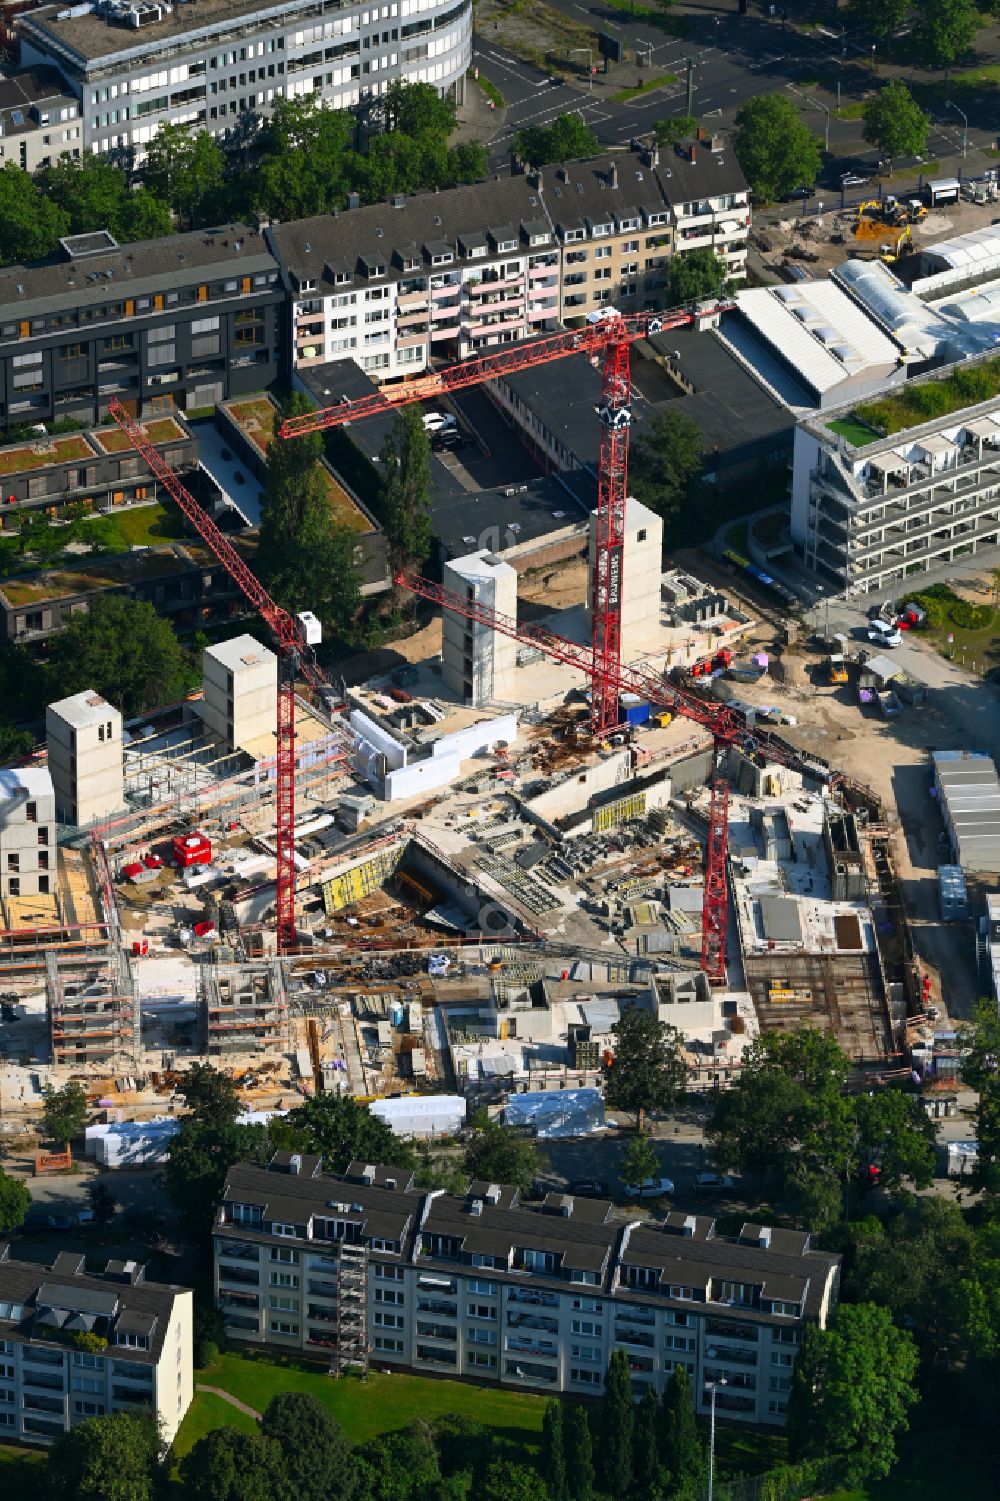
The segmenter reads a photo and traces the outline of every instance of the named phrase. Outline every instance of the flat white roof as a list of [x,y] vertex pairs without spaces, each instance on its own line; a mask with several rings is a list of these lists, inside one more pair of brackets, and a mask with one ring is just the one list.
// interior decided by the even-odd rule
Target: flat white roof
[[0,799],[10,799],[25,794],[32,798],[41,798],[54,795],[54,791],[51,776],[47,768],[40,767],[20,768],[9,767],[0,769]]
[[75,728],[82,728],[92,724],[106,722],[110,713],[118,712],[99,694],[93,690],[84,690],[49,705],[49,709],[67,724]]
[[738,310],[764,341],[778,352],[817,391],[822,393],[871,367],[897,365],[901,351],[841,289],[828,280],[773,288],[757,288],[739,293]]
[[[923,248],[923,253],[952,269],[982,270],[990,263],[1000,264],[1000,226],[990,225]],[[952,187],[951,181],[943,181],[933,185],[939,190]],[[956,179],[953,186],[959,186]]]
[[247,633],[228,641],[206,648],[206,654],[228,670],[237,673],[246,668],[269,663],[278,663],[275,654]]

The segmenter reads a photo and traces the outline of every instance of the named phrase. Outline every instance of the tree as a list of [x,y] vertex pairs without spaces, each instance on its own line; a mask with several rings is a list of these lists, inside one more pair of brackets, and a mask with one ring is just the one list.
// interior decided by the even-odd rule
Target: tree
[[643,435],[634,446],[629,478],[633,493],[667,522],[673,517],[686,511],[702,470],[704,446],[701,430],[689,414],[668,410],[656,414],[645,425]]
[[475,1501],[548,1501],[548,1494],[544,1483],[536,1470],[532,1466],[501,1458],[493,1461],[487,1468],[483,1482]]
[[734,151],[753,192],[761,198],[769,200],[793,191],[797,186],[814,184],[821,166],[820,141],[803,123],[796,106],[788,99],[776,93],[755,97],[745,102],[735,116]]
[[655,1388],[648,1384],[634,1413],[633,1459],[633,1489],[635,1496],[644,1501],[656,1501],[663,1489],[663,1475],[660,1466],[658,1448],[658,1426],[659,1402]]
[[662,147],[667,147],[680,141],[694,137],[697,131],[697,119],[693,116],[682,115],[656,121],[654,125],[654,130],[657,144]]
[[609,1496],[620,1497],[626,1496],[631,1488],[634,1416],[630,1371],[627,1352],[619,1346],[612,1350],[605,1376],[605,1387],[601,1410],[601,1440],[598,1455],[598,1473],[602,1488]]
[[515,1129],[488,1119],[477,1121],[475,1132],[465,1152],[464,1167],[471,1178],[512,1185],[527,1193],[543,1165],[543,1159],[533,1142]]
[[708,1128],[720,1169],[750,1170],[770,1178],[784,1192],[798,1197],[808,1222],[819,1226],[836,1217],[841,1199],[841,1185],[855,1158],[856,1134],[852,1104],[844,1095],[849,1063],[833,1038],[811,1027],[790,1034],[766,1033],[756,1040],[746,1058],[736,1087],[719,1097]]
[[978,1148],[978,1161],[973,1177],[974,1184],[994,1201],[1000,1193],[1000,1013],[992,999],[980,999],[975,1008],[971,1025],[962,1029],[961,1040],[965,1055],[962,1067],[963,1082],[978,1094],[976,1115]]
[[887,37],[903,24],[911,8],[911,0],[850,0],[849,10],[852,16],[873,37],[880,40]]
[[40,171],[34,179],[47,198],[66,214],[71,233],[86,233],[102,227],[107,228],[120,243],[167,236],[174,232],[169,204],[145,188],[131,186],[128,173],[101,156],[88,156],[81,159],[61,157],[51,166]]
[[309,1393],[284,1392],[272,1398],[261,1419],[261,1433],[278,1444],[284,1460],[284,1478],[275,1492],[274,1501],[347,1501],[354,1493],[358,1479],[353,1449],[340,1425],[320,1400]]
[[670,304],[684,304],[710,298],[720,298],[728,289],[727,268],[711,249],[705,248],[674,255],[670,260],[668,278],[668,295]]
[[31,1196],[26,1184],[19,1179],[8,1176],[4,1170],[0,1167],[0,1235],[7,1235],[20,1228],[23,1224],[31,1203]]
[[0,169],[0,259],[5,266],[46,256],[68,230],[68,219],[62,209],[42,194],[25,171],[9,162]]
[[142,170],[146,185],[157,197],[167,202],[193,228],[196,220],[206,222],[212,217],[213,195],[223,182],[225,158],[221,147],[206,130],[191,134],[187,124],[162,124],[148,147]]
[[913,1328],[931,1360],[964,1329],[977,1294],[965,1279],[972,1276],[976,1253],[976,1234],[954,1202],[931,1195],[912,1196],[883,1220],[873,1215],[850,1223],[844,1282],[845,1296],[851,1301],[875,1303],[889,1310],[896,1322]]
[[632,1004],[623,1009],[620,1019],[612,1028],[615,1039],[614,1059],[605,1069],[605,1095],[608,1104],[615,1108],[636,1113],[641,1131],[645,1111],[669,1111],[683,1091],[688,1077],[688,1068],[682,1053],[682,1038],[675,1028],[659,1021],[655,1014]]
[[[148,1410],[127,1410],[87,1419],[55,1439],[45,1470],[47,1501],[154,1501],[160,1490],[164,1449],[159,1437],[155,1416]],[[223,1501],[217,1494],[214,1501]]]
[[188,1110],[203,1125],[217,1128],[235,1124],[243,1109],[238,1092],[232,1078],[210,1064],[194,1063],[184,1076],[182,1090]]
[[972,0],[917,0],[917,24],[915,30],[916,44],[927,67],[942,68],[946,71],[968,51],[981,21]]
[[937,1128],[925,1110],[919,1098],[900,1089],[888,1088],[875,1095],[860,1095],[853,1101],[856,1133],[855,1168],[862,1173],[870,1162],[878,1166],[878,1186],[890,1192],[898,1191],[904,1180],[912,1180],[917,1189],[930,1188],[935,1173]]
[[583,122],[578,114],[561,114],[550,125],[529,127],[515,133],[512,149],[521,160],[535,167],[592,157],[598,149],[597,137]]
[[93,1178],[87,1185],[87,1196],[89,1205],[96,1221],[102,1231],[106,1230],[118,1209],[119,1204],[114,1194],[103,1179]]
[[664,1388],[659,1420],[659,1450],[661,1463],[667,1475],[672,1501],[685,1501],[699,1491],[705,1474],[705,1453],[698,1430],[691,1387],[683,1366],[676,1365]]
[[548,1501],[569,1501],[565,1452],[565,1442],[562,1403],[556,1399],[546,1403],[543,1419],[539,1468],[546,1487]]
[[919,1397],[913,1383],[918,1361],[913,1337],[894,1326],[890,1312],[872,1303],[852,1304],[840,1304],[826,1330],[807,1325],[794,1371],[788,1414],[789,1455],[792,1459],[830,1461],[837,1481],[852,1487],[888,1475],[896,1459],[895,1437],[908,1427],[907,1410]]
[[865,106],[863,120],[864,140],[877,147],[890,160],[906,155],[919,155],[925,150],[929,121],[928,117],[916,102],[905,84],[897,80],[885,85]]
[[572,1406],[569,1411],[568,1421],[564,1425],[565,1461],[568,1494],[571,1501],[592,1501],[594,1486],[593,1446],[587,1408],[580,1406]]
[[117,706],[127,718],[153,706],[181,699],[191,685],[191,672],[168,620],[158,616],[150,603],[105,593],[95,600],[86,614],[74,616],[67,627],[55,636],[50,647],[49,691],[54,700],[91,687]]
[[382,475],[380,489],[380,509],[385,530],[391,573],[395,573],[411,564],[423,562],[429,556],[431,539],[430,514],[430,444],[419,407],[407,406],[397,412],[392,434],[387,436],[381,452]]
[[366,1445],[361,1452],[358,1501],[446,1501],[438,1495],[442,1480],[440,1465],[432,1431],[426,1423],[417,1421],[402,1430],[384,1435]]
[[658,1154],[648,1134],[644,1131],[639,1131],[628,1143],[622,1155],[620,1177],[626,1185],[637,1188],[648,1179],[660,1176],[660,1162]]
[[260,1432],[243,1433],[227,1425],[213,1430],[197,1442],[180,1463],[185,1501],[274,1501],[274,1497],[288,1495],[288,1480],[280,1443]]
[[80,1083],[72,1081],[58,1090],[48,1089],[45,1094],[45,1102],[43,1108],[43,1127],[48,1138],[56,1142],[68,1142],[82,1133],[87,1119],[87,1092]]
[[393,1134],[390,1128],[364,1105],[349,1096],[325,1093],[309,1097],[286,1117],[287,1124],[298,1132],[303,1149],[322,1156],[325,1170],[332,1173],[342,1172],[351,1161],[357,1160],[397,1167],[409,1166],[412,1162],[412,1148]]
[[456,125],[456,107],[453,101],[444,97],[430,84],[395,81],[387,88],[384,107],[387,132],[398,132],[415,139],[428,136],[448,136]]

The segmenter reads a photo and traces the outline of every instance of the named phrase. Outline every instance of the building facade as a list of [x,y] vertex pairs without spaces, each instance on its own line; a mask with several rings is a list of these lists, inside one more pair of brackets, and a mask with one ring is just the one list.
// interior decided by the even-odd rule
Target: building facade
[[[516,696],[514,680],[518,649],[516,640],[445,607],[442,616],[442,681],[472,707],[483,707],[493,703],[510,701]],[[485,550],[444,564],[443,587],[463,598],[516,621],[517,615],[517,572],[501,558]]]
[[132,146],[140,156],[163,124],[184,124],[222,137],[247,112],[269,113],[277,99],[316,95],[334,107],[346,109],[383,95],[392,81],[425,82],[461,101],[471,54],[471,0],[389,0],[382,4],[342,4],[329,0],[199,0],[197,7],[172,5],[156,0],[98,0],[98,4],[70,7],[46,6],[18,18],[23,63],[53,65],[61,71],[83,108],[83,149],[92,154]]
[[[660,307],[668,298],[668,267],[673,251],[711,246],[726,262],[733,280],[743,275],[750,216],[747,186],[735,159],[716,141],[669,165],[655,151],[635,151],[554,166],[409,199],[401,194],[385,203],[276,226],[267,232],[291,299],[290,366],[303,371],[348,357],[379,382],[422,372],[435,360],[455,360],[561,326],[583,324],[588,314],[608,304],[630,313]],[[678,226],[688,237],[681,247]]]
[[56,887],[55,799],[52,778],[47,768],[7,768],[0,770],[0,892],[5,897],[25,897],[52,894]]
[[52,778],[57,812],[62,822],[81,827],[122,810],[125,806],[124,789],[122,714],[94,690],[85,690],[46,706],[46,724],[47,766]]
[[[795,553],[806,566],[840,588],[865,593],[882,591],[904,581],[917,588],[920,574],[941,563],[948,563],[1000,542],[1000,398],[964,408],[957,390],[952,410],[928,422],[900,427],[884,438],[864,421],[865,407],[846,406],[800,422],[794,435],[791,528]],[[928,376],[940,391],[951,391],[947,369]]]
[[267,386],[278,374],[279,327],[284,299],[276,265],[257,229],[236,225],[119,247],[108,231],[66,237],[49,261],[0,270],[0,427],[68,417],[88,424],[102,421],[115,397],[135,416],[213,407],[220,400]]
[[[109,1261],[102,1275],[87,1275],[82,1252],[61,1252],[50,1267],[11,1259],[9,1244],[0,1245],[0,1431],[8,1440],[45,1445],[88,1417],[146,1406],[157,1416],[163,1441],[172,1442],[193,1396],[192,1291],[145,1281],[143,1266],[135,1261]],[[106,1347],[98,1352],[81,1350],[74,1336],[89,1332],[106,1338]]]
[[660,1392],[677,1363],[686,1368],[701,1412],[709,1407],[708,1382],[716,1382],[720,1415],[779,1427],[784,1423],[793,1366],[802,1330],[809,1323],[825,1324],[837,1298],[839,1257],[811,1249],[808,1233],[747,1224],[735,1240],[718,1238],[712,1219],[674,1212],[661,1223],[617,1219],[610,1203],[551,1194],[539,1208],[524,1208],[513,1188],[476,1182],[464,1197],[413,1189],[410,1173],[353,1163],[342,1178],[323,1176],[317,1158],[278,1153],[268,1169],[239,1164],[228,1175],[214,1230],[215,1295],[232,1338],[327,1359],[369,1358],[389,1368],[467,1377],[510,1387],[585,1395],[598,1394],[612,1348],[627,1349],[636,1397],[649,1385]]

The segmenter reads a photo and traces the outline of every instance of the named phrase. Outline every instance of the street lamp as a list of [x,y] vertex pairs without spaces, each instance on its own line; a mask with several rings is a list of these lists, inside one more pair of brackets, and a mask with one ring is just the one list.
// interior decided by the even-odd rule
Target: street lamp
[[872,68],[874,72],[876,65],[876,45],[874,42],[871,47],[871,52]]
[[716,1410],[716,1396],[717,1388],[728,1384],[724,1377],[714,1381],[705,1383],[711,1394],[710,1417],[710,1439],[707,1501],[713,1501],[714,1479],[715,1422]]
[[575,49],[570,49],[568,53],[570,57],[579,53],[586,53],[588,57],[588,65],[589,93],[593,91],[593,65],[592,58],[593,54],[591,48],[580,47]]
[[960,114],[963,119],[964,124],[963,133],[963,158],[967,157],[968,131],[968,118],[964,111],[959,108],[954,102],[949,100],[946,105]]

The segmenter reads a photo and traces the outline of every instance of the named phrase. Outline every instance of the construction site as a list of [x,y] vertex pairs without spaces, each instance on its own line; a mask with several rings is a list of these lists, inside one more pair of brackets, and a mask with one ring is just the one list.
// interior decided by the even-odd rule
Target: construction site
[[[397,583],[441,610],[439,648],[383,677],[335,690],[320,666],[320,623],[277,606],[126,411],[111,414],[267,626],[274,649],[245,634],[204,650],[202,692],[131,723],[96,693],[84,692],[49,706],[45,767],[3,773],[0,1112],[7,1133],[29,1133],[46,1087],[79,1078],[105,1119],[94,1128],[102,1161],[160,1161],[191,1061],[209,1061],[234,1075],[250,1112],[288,1109],[313,1090],[344,1090],[371,1102],[410,1134],[438,1133],[463,1120],[466,1100],[598,1085],[623,1004],[644,1005],[681,1030],[695,1087],[729,1083],[759,1030],[811,1024],[831,1030],[863,1077],[898,1068],[906,1028],[926,998],[909,948],[877,798],[774,728],[780,720],[716,690],[720,678],[754,683],[767,670],[760,630],[778,654],[790,639],[712,581],[662,572],[662,521],[627,494],[631,344],[670,321],[650,314],[605,319],[353,402],[349,420],[493,378],[534,361],[584,352],[603,366],[598,504],[590,520],[587,600],[519,623],[519,575],[486,548],[444,564],[442,584],[406,574]],[[347,420],[338,405],[286,423],[285,440]],[[420,1114],[421,1095],[458,1103]]]

